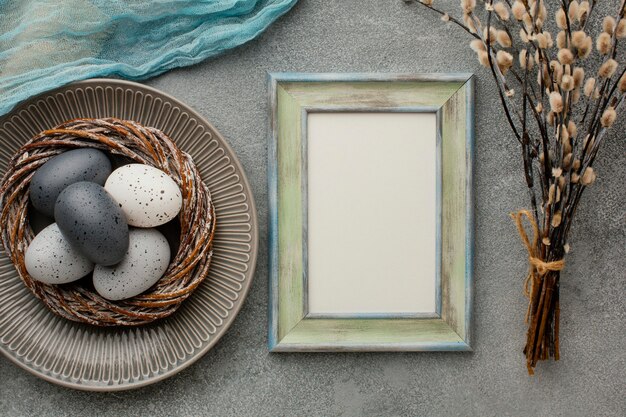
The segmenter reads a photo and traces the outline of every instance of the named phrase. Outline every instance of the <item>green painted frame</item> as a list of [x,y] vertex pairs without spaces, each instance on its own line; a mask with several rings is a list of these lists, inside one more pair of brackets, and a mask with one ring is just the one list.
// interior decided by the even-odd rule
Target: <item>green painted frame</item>
[[[268,347],[273,352],[310,351],[471,351],[473,227],[472,175],[473,155],[474,83],[472,74],[321,74],[269,73],[268,78],[271,115],[271,125],[268,147],[270,287]],[[416,316],[370,315],[318,317],[307,312],[306,191],[306,116],[309,111],[369,111],[434,112],[437,116],[437,143],[439,155],[437,249],[437,313]]]

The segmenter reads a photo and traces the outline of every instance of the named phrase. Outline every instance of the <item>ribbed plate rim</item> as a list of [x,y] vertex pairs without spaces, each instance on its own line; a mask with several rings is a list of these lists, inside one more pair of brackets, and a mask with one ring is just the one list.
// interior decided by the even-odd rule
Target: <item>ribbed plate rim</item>
[[14,115],[34,104],[38,101],[49,96],[53,98],[56,93],[74,87],[124,87],[135,91],[142,90],[170,102],[196,119],[199,124],[204,124],[219,143],[224,148],[233,156],[231,162],[241,173],[240,181],[244,188],[243,192],[249,199],[251,217],[250,222],[252,227],[250,232],[252,236],[250,256],[246,273],[246,283],[243,287],[237,300],[225,319],[224,323],[206,345],[196,350],[184,360],[165,372],[137,381],[128,381],[111,385],[89,385],[73,382],[49,375],[19,360],[17,356],[12,354],[4,344],[0,343],[0,352],[12,363],[32,374],[46,381],[56,385],[81,391],[104,392],[124,391],[141,388],[164,380],[184,370],[200,359],[221,339],[231,326],[242,307],[253,282],[258,255],[259,235],[256,205],[253,193],[244,168],[233,149],[217,129],[205,118],[192,108],[173,96],[150,86],[127,80],[103,78],[95,78],[75,82],[35,96],[22,103],[5,115],[0,117],[0,126]]

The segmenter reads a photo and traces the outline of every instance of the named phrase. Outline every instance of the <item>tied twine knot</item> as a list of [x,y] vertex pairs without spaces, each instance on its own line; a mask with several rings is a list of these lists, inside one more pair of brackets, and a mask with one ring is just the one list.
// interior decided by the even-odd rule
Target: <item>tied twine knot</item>
[[[542,277],[546,275],[549,271],[559,271],[563,269],[565,265],[564,259],[552,261],[545,261],[540,257],[539,250],[539,239],[540,235],[538,225],[533,215],[527,210],[521,210],[515,213],[511,213],[511,217],[515,223],[519,234],[529,254],[529,271],[526,279],[524,283],[524,293],[529,299],[533,286],[540,281]],[[532,244],[523,224],[523,217],[526,217],[531,226],[533,233]]]

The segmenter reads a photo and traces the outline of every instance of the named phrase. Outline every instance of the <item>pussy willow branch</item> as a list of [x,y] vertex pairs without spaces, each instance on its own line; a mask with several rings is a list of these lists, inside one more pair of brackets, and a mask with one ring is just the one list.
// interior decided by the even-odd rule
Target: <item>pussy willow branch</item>
[[[486,26],[481,25],[473,9],[465,11],[476,31],[439,9],[434,9],[438,14],[450,16],[450,20],[461,26],[484,44],[487,52],[488,67],[496,84],[498,95],[504,110],[506,118],[516,138],[522,146],[522,155],[525,163],[524,172],[528,188],[534,187],[533,172],[536,168],[533,161],[539,160],[540,164],[539,174],[543,200],[551,183],[552,166],[560,166],[566,156],[561,146],[553,146],[551,136],[559,143],[563,140],[562,136],[566,133],[560,126],[567,126],[573,114],[574,94],[570,90],[564,91],[556,75],[556,69],[548,54],[548,49],[540,47],[536,34],[542,34],[544,22],[539,23],[540,1],[522,3],[531,20],[527,23],[511,18],[511,25],[518,25],[521,31],[529,38],[527,44],[527,57],[535,56],[538,60],[537,64],[540,87],[538,94],[528,80],[528,68],[524,68],[521,76],[512,67],[508,71],[521,88],[521,112],[516,106],[513,91],[508,84],[505,75],[496,62],[495,51],[492,47],[493,8],[494,0],[485,0],[487,17]],[[593,137],[597,136],[600,125],[600,117],[613,100],[617,80],[612,84],[607,80],[599,80],[599,98],[583,98],[588,114],[592,118],[587,127],[587,133]],[[534,103],[547,101],[545,91],[556,92],[562,97],[564,110],[553,114],[554,121],[549,129],[546,118],[549,111],[538,112]],[[566,44],[571,47],[574,26],[567,11],[570,1],[560,0],[560,7],[564,9]],[[542,229],[546,232],[545,238],[550,231],[550,220],[557,210],[565,205],[565,201],[555,201],[548,205]],[[595,8],[595,2],[591,1],[586,15],[580,16],[579,31],[587,26],[590,21],[589,17]],[[575,53],[574,62],[569,66],[560,63],[559,76],[566,71],[571,75],[571,68],[578,64],[579,56]],[[529,114],[535,120],[537,137],[534,141],[530,135],[528,119]],[[616,30],[612,35],[612,50],[608,57],[615,57],[617,49]],[[587,164],[587,150],[585,146],[581,162],[586,162],[578,172],[583,172]],[[507,24],[498,19],[508,36],[512,39],[512,33]],[[520,55],[514,43],[508,48],[502,49]],[[565,191],[570,191],[570,171],[564,173],[568,180]],[[616,23],[616,27],[623,14],[624,0]],[[504,0],[504,4],[512,11],[512,1]],[[578,138],[571,138],[572,147],[576,146]],[[433,9],[431,2],[425,2],[424,6]],[[536,159],[541,150],[543,157]],[[591,111],[587,108],[593,103]],[[485,27],[485,33],[480,29]]]
[[[528,193],[531,201],[532,212],[536,222],[539,222],[538,208],[534,186],[534,179],[531,152],[530,136],[527,129],[527,116],[526,101],[524,97],[522,104],[521,123],[521,138],[519,135],[512,120],[509,121],[521,145],[522,156],[524,168],[524,175],[527,186]],[[482,39],[487,48],[489,64],[493,76],[497,81],[502,80],[503,84],[503,88],[507,88],[504,75],[498,66],[494,64],[494,55],[491,47],[492,43],[491,34],[491,25],[493,9],[493,0],[489,0],[487,11],[488,15],[487,20],[486,33],[487,39]],[[528,69],[526,65],[522,90],[526,95],[527,75]],[[500,87],[498,90],[500,95],[501,100],[505,106],[506,101]],[[474,14],[469,15],[474,19],[476,28],[478,26]],[[514,101],[510,100],[513,107]]]
[[[447,16],[448,20],[449,21],[455,24],[467,32],[467,33],[475,38],[479,37],[474,33],[464,24],[457,19],[440,10],[432,6],[427,7],[434,12],[442,16]],[[406,3],[411,3],[414,1],[412,0],[402,0]]]
[[[566,241],[577,207],[584,190],[587,187],[580,187],[575,191],[577,192],[570,195],[570,200],[567,204],[568,213],[567,218],[567,223],[564,229],[562,237],[561,236],[562,241]],[[583,165],[585,168],[592,165],[601,143],[609,129],[602,127],[596,137],[594,142],[596,142],[592,150],[591,149],[592,155],[588,158],[587,163]],[[621,109],[625,102],[624,95],[621,96],[615,107],[617,109]]]
[[[490,70],[498,88],[498,93],[508,121],[518,141],[522,145],[522,135],[518,132],[517,127],[511,117],[511,113],[516,114],[519,120],[521,121],[522,117],[516,109],[513,100],[508,99],[507,92],[511,90],[507,86],[504,76],[497,65],[494,65],[494,61],[495,57],[491,48],[491,40],[489,39],[485,40],[485,39],[478,29],[478,37],[485,45],[487,49],[488,59]],[[473,13],[468,14],[477,28],[480,27],[479,23]],[[491,14],[489,14],[488,21],[488,28],[489,25]],[[490,38],[490,33],[488,30],[487,37]]]
[[[486,10],[486,25],[481,24],[475,0],[461,0],[463,22],[432,6],[432,0],[422,0],[421,4],[460,26],[474,38],[471,44],[481,64],[488,68],[494,81],[506,119],[521,147],[525,178],[532,206],[532,215],[539,229],[539,242],[530,249],[532,282],[528,313],[528,330],[525,350],[528,369],[531,374],[538,360],[559,356],[559,280],[565,254],[568,250],[567,241],[575,213],[584,190],[595,181],[596,174],[592,167],[600,146],[605,139],[607,130],[623,112],[626,90],[626,70],[623,62],[617,62],[619,39],[626,37],[623,19],[626,0],[621,0],[618,12],[602,21],[602,33],[595,40],[586,31],[592,14],[596,11],[596,1],[558,0],[549,11],[543,0],[500,0],[494,6],[494,0],[482,0]],[[588,57],[596,48],[602,58],[600,67],[593,68]],[[551,22],[558,27],[558,35],[553,39],[547,25]],[[537,70],[538,90],[534,88],[531,76]],[[536,188],[541,191],[541,204],[537,201]],[[514,28],[519,28],[519,36],[514,40]],[[515,67],[515,58],[519,59],[520,73]],[[537,258],[543,271],[538,273]],[[517,94],[512,87],[521,88]],[[546,269],[549,263],[553,269]]]
[[[546,113],[548,112],[543,111],[543,118],[537,112],[533,104],[531,108],[535,115],[539,130],[539,141],[544,155],[548,155],[548,145],[549,141],[547,128]],[[538,47],[537,41],[532,39],[533,31],[529,33],[525,26],[521,22],[517,22],[517,26],[519,26],[521,31],[523,31],[529,39],[529,45],[533,47],[528,50],[531,51],[539,51],[539,61],[537,64],[541,69],[545,60],[546,64],[549,60],[544,50]],[[541,169],[540,173],[542,188],[542,194],[545,198],[549,185],[547,176],[541,174]],[[541,85],[540,83],[541,99],[542,103],[545,99],[545,88],[546,84],[543,75],[543,71],[541,71],[540,74]],[[544,171],[549,173],[549,167],[547,158],[544,157]],[[554,83],[551,77],[548,85],[550,89]],[[511,8],[511,3],[507,0],[505,0],[510,10]],[[552,72],[549,70],[547,75],[552,76]],[[536,28],[536,23],[533,23],[533,29]],[[526,90],[524,90],[522,94],[526,94]],[[527,12],[529,11],[527,7]]]

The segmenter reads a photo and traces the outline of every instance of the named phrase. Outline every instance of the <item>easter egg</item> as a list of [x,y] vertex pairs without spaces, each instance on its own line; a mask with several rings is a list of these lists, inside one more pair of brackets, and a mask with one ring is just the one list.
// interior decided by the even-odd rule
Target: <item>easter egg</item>
[[107,156],[102,152],[96,149],[83,148],[65,152],[52,158],[36,170],[30,183],[30,199],[34,208],[44,214],[51,217],[54,215],[54,206],[57,198],[61,191],[71,184],[81,181],[94,182],[103,186],[111,171],[111,164]]
[[93,263],[70,245],[60,231],[57,224],[53,223],[41,231],[32,241],[26,251],[25,256],[25,266],[27,271],[32,278],[38,281],[49,284],[62,284],[71,282],[80,279],[92,271],[94,267]]
[[137,227],[154,227],[166,223],[177,216],[182,206],[182,198],[180,189],[173,179],[164,172],[151,166],[140,164],[129,164],[116,169],[108,178],[105,184],[105,189],[120,205],[126,216],[129,225]]
[[91,182],[77,182],[67,187],[60,193],[55,205],[55,219],[61,232],[71,245],[94,263],[104,265],[113,265],[121,261],[128,249],[129,235],[128,225],[125,216],[120,207],[105,190],[102,186]]
[[131,228],[129,235],[129,246],[124,258],[120,263],[114,266],[106,266],[96,265],[93,276],[93,283],[96,290],[102,297],[111,300],[121,300],[136,296],[144,292],[154,285],[164,274],[170,262],[170,249],[166,239],[157,229],[137,229]]

